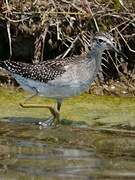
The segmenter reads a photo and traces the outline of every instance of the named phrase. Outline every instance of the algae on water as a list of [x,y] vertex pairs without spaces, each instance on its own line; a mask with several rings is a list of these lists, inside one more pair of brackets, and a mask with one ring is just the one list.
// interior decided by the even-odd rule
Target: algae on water
[[[77,97],[70,98],[65,100],[62,106],[61,113],[61,118],[66,121],[67,125],[68,124],[68,120],[72,122],[76,121],[78,122],[80,121],[96,127],[101,126],[115,126],[120,125],[124,127],[129,126],[134,127],[135,125],[135,98],[133,97],[124,97],[102,96],[96,96],[85,93]],[[19,103],[24,101],[25,98],[29,96],[30,95],[22,91],[3,89],[1,87],[0,92],[0,117],[2,120],[6,117],[16,118],[19,117],[22,119],[27,117],[32,119],[36,121],[40,120],[44,120],[50,115],[48,110],[46,109],[41,108],[33,109],[24,109],[19,106]],[[42,97],[34,97],[30,102],[30,103],[43,104],[49,104],[54,105],[55,101],[51,99],[49,99]]]

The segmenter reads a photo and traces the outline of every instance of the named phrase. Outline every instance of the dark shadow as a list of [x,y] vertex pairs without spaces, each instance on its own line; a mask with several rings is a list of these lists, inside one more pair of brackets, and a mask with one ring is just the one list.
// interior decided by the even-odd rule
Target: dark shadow
[[85,128],[89,126],[85,121],[76,121],[64,119],[62,119],[61,122],[62,125],[71,125],[72,126],[84,128],[83,127]]
[[[27,117],[4,117],[3,120],[4,122],[6,119],[6,122],[15,123],[24,124],[28,124],[39,125],[39,122],[43,122],[48,119],[39,118]],[[66,119],[62,119],[61,121],[61,125],[68,126],[82,127],[86,128],[84,127],[88,127],[88,124],[84,121],[75,121]]]
[[38,122],[46,120],[41,118],[26,117],[21,117],[17,116],[19,117],[4,117],[3,120],[6,120],[8,122],[13,123],[28,124],[38,124]]

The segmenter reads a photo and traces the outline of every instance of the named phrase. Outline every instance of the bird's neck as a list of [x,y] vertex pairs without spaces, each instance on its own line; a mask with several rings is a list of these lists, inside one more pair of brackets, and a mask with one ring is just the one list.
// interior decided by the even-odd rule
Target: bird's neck
[[86,60],[88,64],[92,62],[90,61],[95,61],[95,63],[96,63],[98,70],[101,64],[101,61],[104,50],[102,47],[97,44],[94,44],[92,47],[90,53],[89,51],[86,57]]
[[101,64],[101,61],[102,55],[104,51],[104,49],[100,46],[98,44],[94,44],[91,48],[91,51],[88,52],[86,58],[87,56],[87,61],[89,62],[93,60],[95,60],[97,64]]
[[[91,48],[91,52],[90,50],[86,56],[86,57],[85,61],[87,66],[90,70],[90,73],[94,72],[93,76],[93,80],[94,79],[98,72],[101,66],[102,56],[105,49],[98,44],[93,44]],[[91,68],[92,66],[93,63],[93,69]]]

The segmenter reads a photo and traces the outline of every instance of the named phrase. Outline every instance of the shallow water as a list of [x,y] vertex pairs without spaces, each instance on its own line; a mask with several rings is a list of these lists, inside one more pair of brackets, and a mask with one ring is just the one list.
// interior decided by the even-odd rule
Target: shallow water
[[[19,108],[18,103],[22,100],[25,95],[19,92],[15,93],[13,91],[1,90],[0,101],[1,105],[0,110],[0,179],[8,180],[9,179],[38,180],[42,179],[51,180],[65,180],[69,179],[73,180],[110,179],[135,179],[135,127],[134,123],[135,119],[135,98],[129,98],[99,97],[87,95],[85,94],[77,98],[69,100],[64,103],[62,111],[63,121],[63,125],[56,128],[52,128],[44,129],[35,124],[35,122],[40,121],[49,115],[49,113],[41,109],[30,109],[26,110]],[[37,98],[35,103],[42,103],[42,99]],[[46,101],[46,103],[52,103],[53,101]]]

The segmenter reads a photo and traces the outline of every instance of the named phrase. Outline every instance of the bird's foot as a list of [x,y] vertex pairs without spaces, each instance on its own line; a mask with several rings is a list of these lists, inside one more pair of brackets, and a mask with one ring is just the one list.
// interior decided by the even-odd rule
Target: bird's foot
[[52,106],[44,105],[31,104],[21,103],[20,106],[24,108],[45,108],[49,109],[52,115],[52,117],[51,117],[44,122],[40,122],[37,124],[41,126],[39,127],[44,127],[45,128],[53,126],[56,127],[59,123],[60,125],[60,115],[59,111],[53,108]]
[[48,118],[46,121],[42,121],[38,122],[38,124],[42,129],[42,127],[45,128],[52,127],[54,124],[54,117],[52,117]]
[[48,118],[46,121],[41,121],[37,123],[40,127],[41,129],[44,128],[55,127],[60,123],[53,117]]

